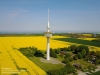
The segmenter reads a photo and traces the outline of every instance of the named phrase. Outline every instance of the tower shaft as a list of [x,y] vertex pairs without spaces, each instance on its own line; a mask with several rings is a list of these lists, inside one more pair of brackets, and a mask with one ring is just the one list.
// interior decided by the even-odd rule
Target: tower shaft
[[47,60],[50,60],[50,37],[47,37]]

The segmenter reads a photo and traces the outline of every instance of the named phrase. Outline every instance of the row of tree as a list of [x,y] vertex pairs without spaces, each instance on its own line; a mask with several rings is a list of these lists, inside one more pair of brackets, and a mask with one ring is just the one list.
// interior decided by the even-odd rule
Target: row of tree
[[54,49],[50,48],[50,53],[51,57],[57,58],[58,53],[59,54],[63,56],[65,58],[66,58],[71,56],[72,55],[67,52],[71,52],[73,55],[77,55],[77,56],[79,59],[84,57],[86,57],[84,56],[89,54],[89,48],[87,46],[83,45],[75,46],[77,45],[73,45],[69,46],[67,49],[67,47]]
[[24,55],[28,57],[35,57],[33,56],[39,57],[43,57],[44,56],[43,52],[42,52],[35,47],[26,47],[24,48],[19,48],[18,50]]

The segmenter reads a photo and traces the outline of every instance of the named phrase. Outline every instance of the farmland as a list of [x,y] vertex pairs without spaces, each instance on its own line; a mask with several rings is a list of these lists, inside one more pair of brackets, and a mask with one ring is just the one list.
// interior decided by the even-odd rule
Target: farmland
[[[6,38],[0,38],[0,50],[1,54],[0,55],[1,71],[2,75],[7,75],[16,74],[16,73],[20,75],[39,75],[37,74],[41,75],[45,75],[46,74],[45,71],[44,71],[35,64],[29,60],[24,56],[17,50],[15,50],[15,46],[17,48],[22,46],[26,46],[26,44],[25,43],[21,44],[23,43],[19,43],[18,39],[17,41],[16,38],[11,38],[13,37],[9,38],[5,37]],[[20,41],[22,40],[21,38]]]
[[79,44],[87,45],[92,46],[100,47],[100,42],[98,42],[87,40],[80,39],[72,38],[56,38],[58,39],[54,39],[56,40],[68,42]]
[[[46,74],[44,70],[43,70],[38,66],[34,63],[32,62],[27,58],[20,53],[17,49],[21,47],[27,47],[34,46],[38,48],[40,50],[45,50],[46,48],[46,38],[42,36],[35,37],[35,36],[33,37],[0,37],[0,66],[2,67],[0,67],[2,75],[5,74],[3,75],[7,75],[16,74],[16,73],[20,75],[39,75],[37,74],[41,75],[45,75]],[[59,47],[63,47],[67,45],[68,43],[58,41],[54,40],[49,41],[51,42],[51,47],[55,48]],[[60,38],[59,35],[58,37]]]
[[[0,37],[0,68],[1,72],[0,73],[3,73],[0,75],[9,75],[13,74],[12,75],[16,74],[23,75],[46,75],[46,72],[43,70],[38,66],[27,58],[20,53],[17,49],[21,47],[30,47],[34,46],[40,50],[43,50],[43,52],[46,48],[46,38],[43,36],[35,36],[31,37]],[[60,48],[65,47],[67,47],[71,45],[72,44],[84,44],[89,46],[93,46],[94,50],[96,47],[99,51],[100,43],[98,42],[96,42],[92,41],[92,42],[87,39],[86,40],[84,39],[85,40],[79,39],[75,39],[67,37],[61,36],[53,36],[50,41],[50,44],[51,48],[55,48],[53,49],[57,48],[62,47]]]

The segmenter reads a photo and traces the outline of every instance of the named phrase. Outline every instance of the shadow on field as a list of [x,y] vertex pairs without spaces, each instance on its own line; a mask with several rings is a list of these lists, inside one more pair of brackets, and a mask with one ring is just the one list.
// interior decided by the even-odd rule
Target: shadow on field
[[100,42],[92,41],[85,40],[73,38],[54,38],[54,40],[57,40],[67,42],[80,44],[93,46],[100,47]]

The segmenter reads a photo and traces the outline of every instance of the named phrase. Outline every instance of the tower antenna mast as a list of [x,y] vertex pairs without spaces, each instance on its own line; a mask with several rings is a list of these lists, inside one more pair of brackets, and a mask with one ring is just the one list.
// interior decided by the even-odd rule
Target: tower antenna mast
[[48,11],[48,23],[47,30],[49,33],[50,28],[49,21],[49,8]]

